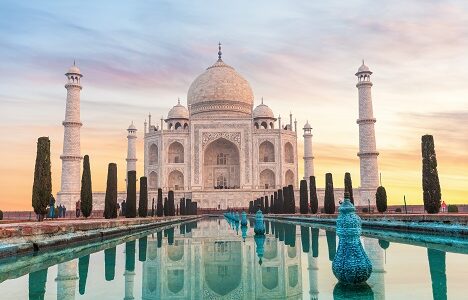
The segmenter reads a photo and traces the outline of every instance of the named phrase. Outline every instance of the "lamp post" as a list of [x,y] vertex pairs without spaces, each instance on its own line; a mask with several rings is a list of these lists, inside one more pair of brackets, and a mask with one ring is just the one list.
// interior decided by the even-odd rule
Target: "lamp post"
[[404,194],[404,200],[405,214],[407,214],[407,206],[406,201],[406,197]]
[[369,215],[371,212],[370,203],[370,199],[368,199],[368,211]]

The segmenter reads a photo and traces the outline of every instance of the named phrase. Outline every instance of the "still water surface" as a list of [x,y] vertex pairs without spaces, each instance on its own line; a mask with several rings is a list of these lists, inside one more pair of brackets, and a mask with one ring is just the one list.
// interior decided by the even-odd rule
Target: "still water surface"
[[90,244],[44,254],[0,261],[0,299],[220,299],[349,299],[352,295],[357,299],[468,299],[465,288],[468,281],[468,260],[467,249],[443,245],[430,248],[408,244],[401,239],[397,243],[385,240],[386,232],[378,238],[362,237],[362,242],[373,264],[373,273],[365,286],[355,291],[349,291],[339,286],[331,270],[331,262],[335,254],[338,239],[331,228],[300,226],[294,224],[266,222],[268,231],[265,239],[254,238],[253,230],[250,226],[245,231],[224,219],[212,218],[160,230],[99,243]]

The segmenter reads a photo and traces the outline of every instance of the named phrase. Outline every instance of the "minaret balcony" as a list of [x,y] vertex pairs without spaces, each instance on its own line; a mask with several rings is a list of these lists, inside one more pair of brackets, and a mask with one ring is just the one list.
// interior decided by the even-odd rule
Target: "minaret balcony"
[[356,122],[358,124],[371,124],[376,123],[376,119],[374,118],[369,118],[365,119],[357,119]]

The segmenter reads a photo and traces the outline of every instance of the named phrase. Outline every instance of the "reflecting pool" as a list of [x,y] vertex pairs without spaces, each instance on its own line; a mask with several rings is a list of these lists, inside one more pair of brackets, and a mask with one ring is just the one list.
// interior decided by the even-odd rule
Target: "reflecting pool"
[[373,272],[366,285],[353,289],[339,285],[331,270],[331,263],[336,252],[338,240],[332,227],[301,226],[292,223],[266,222],[266,237],[255,237],[251,225],[246,230],[222,218],[208,218],[197,222],[193,222],[98,243],[83,245],[68,249],[53,251],[43,254],[0,261],[0,299],[7,299],[240,299],[453,299],[467,299],[465,290],[468,266],[468,247],[458,240],[436,244],[412,243],[416,236],[400,234],[396,237],[386,232],[374,232],[362,237],[362,242],[373,265]]

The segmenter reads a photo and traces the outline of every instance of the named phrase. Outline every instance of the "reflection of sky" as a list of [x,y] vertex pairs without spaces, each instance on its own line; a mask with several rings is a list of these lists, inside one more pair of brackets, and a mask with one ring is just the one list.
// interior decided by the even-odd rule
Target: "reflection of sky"
[[[386,252],[386,258],[384,278],[386,299],[432,299],[432,289],[427,252],[426,248],[391,242]],[[123,298],[125,283],[124,279],[125,263],[125,243],[118,246],[115,270],[115,279],[109,282],[105,281],[104,256],[104,251],[91,254],[90,258],[85,297],[87,299],[112,299]],[[448,299],[460,299],[464,297],[465,272],[468,267],[467,255],[452,253],[446,253],[446,266]],[[318,281],[319,299],[331,299],[336,280],[331,270],[331,263],[328,258],[328,250],[325,231],[320,230],[319,243],[319,256],[317,260],[318,269],[316,275]],[[27,299],[28,294],[28,274],[19,278],[0,283],[0,294],[6,299]],[[300,270],[302,271],[300,284],[303,297],[308,299],[309,291],[309,253],[302,253]],[[134,296],[136,300],[141,298],[143,277],[143,263],[138,261],[139,249],[137,240],[135,258]],[[197,224],[198,229],[193,229],[191,234],[196,237],[198,232],[202,235],[192,239],[205,244],[210,232],[217,229],[216,221],[205,221]],[[53,266],[48,269],[48,275],[46,287],[46,299],[56,297],[56,287],[57,267]],[[213,240],[222,241],[224,236],[231,240],[236,237],[241,241],[241,237],[236,235],[234,229],[226,229],[226,222],[222,219],[220,228],[223,235]],[[278,254],[283,253],[287,258],[289,246],[285,246],[283,242],[277,242],[280,246]],[[296,247],[301,250],[301,239],[299,226],[296,231]],[[165,264],[156,263],[159,274],[165,274]],[[376,285],[369,280],[375,294],[377,294]],[[268,258],[264,257],[263,267],[268,266]],[[175,241],[179,235],[179,229],[175,228]],[[151,234],[148,238],[148,249],[150,249],[151,238]],[[167,239],[164,237],[163,248],[167,246]],[[253,233],[250,229],[248,238],[252,239]],[[245,256],[241,258],[243,263],[248,261]],[[78,293],[78,279],[76,285],[76,293]],[[253,258],[257,267],[257,257]],[[187,266],[184,270],[194,270]],[[166,279],[162,278],[163,283],[167,284]],[[147,262],[151,256],[147,253]],[[254,249],[250,252],[255,256]],[[370,243],[377,246],[379,243]],[[184,251],[184,255],[190,254]],[[243,264],[241,268],[247,268]],[[195,249],[191,248],[193,254]]]
[[354,74],[363,57],[374,72],[374,104],[380,165],[391,202],[400,204],[404,193],[410,203],[420,203],[420,136],[428,132],[435,135],[443,197],[450,202],[463,200],[458,196],[466,190],[467,148],[466,131],[459,126],[468,119],[467,85],[468,59],[464,54],[467,47],[467,6],[465,1],[395,1],[384,4],[364,0],[319,2],[255,1],[217,2],[201,5],[192,1],[140,1],[131,3],[120,1],[79,1],[59,3],[52,1],[21,2],[4,0],[0,10],[0,131],[5,147],[0,147],[0,156],[9,158],[1,166],[0,189],[3,209],[27,209],[29,204],[36,138],[46,134],[52,141],[54,191],[58,191],[59,181],[65,94],[63,74],[75,58],[84,75],[82,98],[82,153],[90,155],[95,190],[104,190],[107,162],[118,162],[120,178],[125,178],[126,128],[133,119],[140,130],[138,171],[143,171],[141,133],[145,116],[151,111],[156,120],[167,112],[179,96],[184,101],[190,82],[216,59],[217,41],[222,40],[225,61],[235,67],[250,81],[258,103],[262,95],[275,112],[285,118],[291,109],[300,126],[308,119],[314,128],[315,166],[318,186],[325,184],[321,174],[332,170],[336,177],[337,186],[341,186],[341,174],[349,170],[358,186],[357,133],[357,97]]

